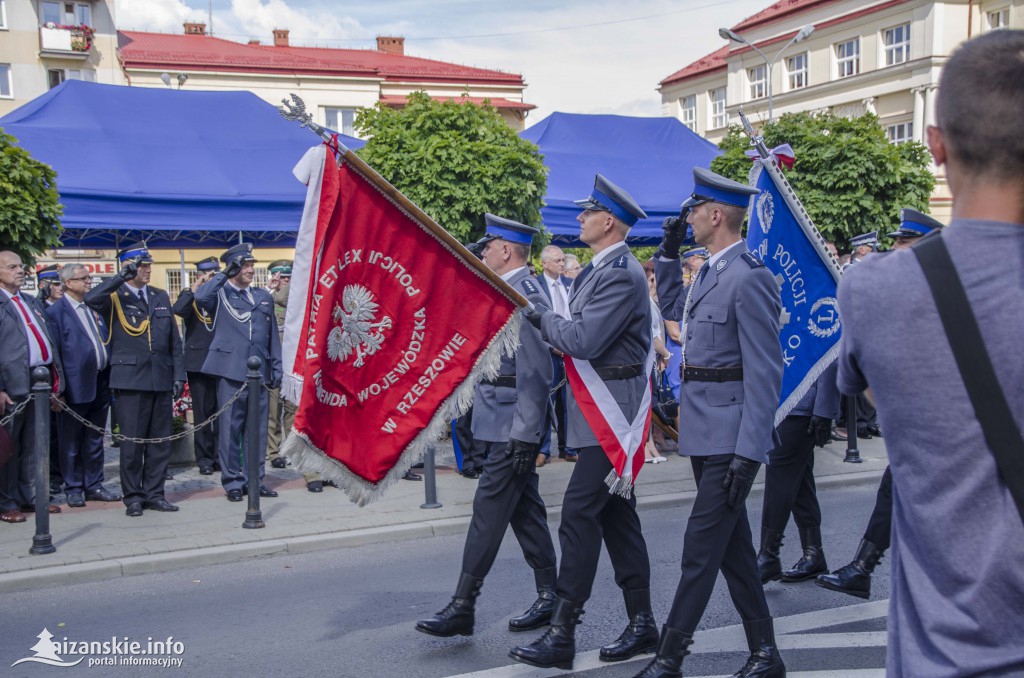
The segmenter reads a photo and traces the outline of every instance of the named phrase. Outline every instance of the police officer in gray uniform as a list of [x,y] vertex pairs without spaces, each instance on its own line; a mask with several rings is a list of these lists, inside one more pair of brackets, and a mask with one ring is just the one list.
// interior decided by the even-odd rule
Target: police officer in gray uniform
[[706,247],[711,255],[682,299],[682,274],[677,261],[683,226],[677,219],[666,219],[664,238],[655,262],[659,300],[666,319],[682,319],[683,350],[680,419],[684,424],[679,453],[690,457],[698,490],[684,536],[681,577],[655,660],[640,674],[646,678],[680,675],[682,662],[711,595],[719,570],[724,574],[734,604],[742,618],[751,655],[736,677],[785,676],[785,669],[775,643],[773,625],[758,572],[745,501],[761,464],[768,462],[768,453],[774,446],[774,419],[780,396],[783,364],[779,335],[780,294],[777,282],[761,261],[750,252],[740,234],[749,198],[760,191],[698,167],[693,171],[695,187],[688,217],[697,243]]
[[[562,560],[556,587],[557,597],[549,631],[533,644],[514,648],[510,656],[518,661],[540,667],[571,668],[575,654],[574,630],[591,593],[603,539],[615,572],[615,581],[623,591],[629,623],[618,639],[600,650],[601,661],[620,661],[655,648],[659,637],[650,604],[650,564],[632,492],[612,493],[607,483],[614,468],[581,410],[577,395],[570,387],[567,408],[567,446],[578,450],[578,459],[565,494],[559,533]],[[577,218],[581,225],[581,238],[596,254],[575,280],[569,294],[570,319],[564,318],[539,303],[525,315],[550,345],[577,360],[589,360],[628,422],[636,417],[650,380],[644,365],[652,346],[650,307],[645,273],[624,242],[631,226],[646,215],[627,192],[598,174],[590,197],[576,202],[584,211]]]
[[[200,286],[195,295],[196,304],[214,317],[213,337],[202,372],[218,377],[217,392],[218,407],[222,407],[244,384],[248,373],[247,360],[254,355],[262,359],[262,382],[272,389],[279,386],[283,374],[280,339],[270,292],[252,286],[255,260],[250,243],[242,243],[229,248],[220,258],[226,269],[214,275],[212,279]],[[246,477],[248,467],[244,462],[247,449],[245,438],[247,406],[246,398],[242,397],[223,415],[218,431],[218,455],[221,467],[221,481],[229,501],[240,501],[254,481]],[[267,390],[260,388],[259,441],[257,448],[260,459],[259,493],[264,497],[275,497],[279,494],[263,485],[269,406]]]
[[[198,287],[209,280],[220,268],[216,257],[209,257],[196,263],[198,277],[192,285],[184,287],[173,307],[173,312],[185,321],[184,360],[192,403],[192,409],[196,424],[208,420],[217,410],[216,390],[217,378],[202,371],[213,336],[213,319],[211,315],[198,307],[195,302],[195,292]],[[217,423],[194,430],[194,443],[196,463],[202,475],[212,475],[217,464]]]
[[[475,600],[497,554],[507,528],[510,524],[534,573],[539,598],[524,614],[509,620],[509,631],[524,631],[542,627],[549,622],[555,598],[556,556],[548,527],[545,507],[538,490],[538,477],[535,466],[546,417],[552,367],[549,350],[536,329],[524,322],[520,329],[520,347],[514,356],[502,356],[498,377],[477,384],[473,400],[472,436],[485,447],[485,461],[474,500],[473,515],[464,547],[462,570],[452,602],[441,612],[416,624],[416,630],[435,636],[473,635]],[[536,229],[492,214],[485,214],[486,234],[481,240],[484,264],[527,298],[541,294],[526,265]]]
[[[167,292],[150,285],[152,258],[144,242],[120,250],[118,258],[122,266],[120,273],[90,290],[84,297],[85,302],[107,320],[110,331],[110,388],[115,391],[117,419],[122,434],[129,437],[148,438],[165,438],[171,435],[171,414],[172,398],[179,398],[184,388],[185,376],[181,341]],[[124,440],[120,449],[120,477],[126,514],[131,517],[140,517],[145,509],[169,512],[179,509],[164,498],[164,485],[170,453],[170,442],[138,443]]]

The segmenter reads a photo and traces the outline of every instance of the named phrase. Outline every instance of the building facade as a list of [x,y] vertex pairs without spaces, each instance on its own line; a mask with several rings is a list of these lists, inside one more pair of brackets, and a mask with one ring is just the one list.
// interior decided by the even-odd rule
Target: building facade
[[275,105],[293,93],[301,96],[318,123],[351,136],[357,136],[353,126],[356,111],[381,101],[390,106],[403,106],[409,93],[421,90],[438,99],[467,99],[479,103],[487,98],[514,130],[524,129],[527,113],[535,107],[523,101],[526,84],[521,75],[448,63],[406,55],[402,37],[377,37],[377,49],[361,50],[290,46],[288,29],[275,30],[272,45],[252,39],[247,45],[209,36],[203,23],[185,23],[185,34],[163,34],[127,31],[119,32],[119,59],[128,85],[147,87],[181,87],[204,90],[247,90]]
[[[696,132],[718,144],[727,133],[729,125],[738,123],[741,109],[754,124],[768,121],[769,99],[774,118],[787,113],[825,111],[852,117],[875,112],[892,143],[914,140],[924,143],[927,125],[934,124],[934,100],[942,66],[956,46],[973,35],[992,30],[1024,27],[1024,0],[950,0],[931,2],[916,0],[781,0],[730,29],[766,54],[764,58],[746,44],[733,41],[667,77],[659,84],[664,114],[677,118]],[[944,178],[939,171],[931,208],[937,219],[948,220],[952,208]],[[780,52],[807,24],[815,27],[812,35]],[[779,55],[770,66],[765,61]]]
[[111,84],[124,84],[122,71],[116,55],[115,0],[0,0],[0,117],[37,97],[68,78]]

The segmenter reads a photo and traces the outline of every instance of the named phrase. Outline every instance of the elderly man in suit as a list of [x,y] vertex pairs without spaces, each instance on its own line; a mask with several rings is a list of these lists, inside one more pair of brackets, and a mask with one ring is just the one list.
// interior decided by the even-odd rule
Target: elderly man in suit
[[[42,365],[50,369],[55,393],[61,394],[64,382],[61,361],[55,347],[55,341],[41,303],[37,298],[20,293],[26,277],[25,266],[16,252],[0,250],[0,345],[4,347],[0,354],[0,416],[21,405],[26,405],[6,426],[13,443],[13,455],[0,470],[0,521],[11,523],[25,522],[24,510],[33,510],[35,482],[34,406],[26,402],[31,394],[31,370]],[[50,513],[61,512],[58,506],[50,505]]]
[[[283,372],[281,346],[272,296],[266,290],[252,287],[255,271],[251,243],[242,243],[230,248],[219,257],[225,268],[197,289],[195,296],[197,305],[213,316],[213,337],[203,371],[218,378],[217,393],[218,406],[222,407],[245,383],[248,371],[247,360],[253,356],[261,358],[263,382],[271,389],[279,388]],[[218,455],[221,467],[221,481],[229,501],[238,502],[255,483],[261,497],[275,497],[279,494],[263,485],[267,440],[269,403],[267,389],[260,389],[259,400],[258,442],[260,475],[259,480],[247,478],[248,468],[244,462],[247,449],[246,439],[247,403],[245,397],[238,398],[224,415],[218,430]]]
[[686,434],[680,437],[680,455],[690,456],[698,491],[685,531],[682,560],[682,574],[655,659],[639,675],[647,678],[677,676],[710,597],[719,571],[724,574],[733,602],[742,618],[750,652],[748,661],[736,675],[744,678],[785,676],[785,668],[775,643],[773,625],[759,575],[745,501],[761,464],[768,462],[768,452],[775,446],[774,419],[781,388],[783,364],[779,335],[780,294],[777,282],[761,261],[749,251],[740,234],[750,196],[760,191],[701,168],[694,168],[694,195],[683,205],[696,242],[711,255],[685,293],[678,259],[685,226],[678,218],[665,219],[665,235],[656,257],[656,272],[660,306],[666,318],[682,320],[683,349],[680,420],[685,422]]
[[[220,268],[216,257],[208,257],[196,263],[197,275],[195,281],[188,287],[183,288],[173,307],[173,313],[185,320],[184,363],[191,395],[193,416],[196,423],[207,421],[217,411],[216,388],[216,378],[203,372],[203,367],[209,352],[209,347],[213,336],[212,329],[213,317],[195,304],[195,293],[199,286],[210,280]],[[194,431],[195,459],[201,475],[212,475],[217,464],[217,421]]]
[[83,264],[70,263],[64,265],[59,273],[65,294],[46,310],[65,371],[65,401],[68,409],[91,423],[96,429],[85,426],[67,412],[58,413],[56,434],[59,446],[59,461],[68,507],[85,507],[86,500],[106,502],[120,501],[122,496],[104,489],[104,458],[103,437],[110,405],[110,356],[105,340],[110,334],[104,321],[83,299],[92,286],[92,276]]
[[[574,280],[564,275],[566,256],[560,248],[554,245],[548,245],[541,252],[542,272],[537,277],[541,291],[547,295],[547,305],[562,317],[569,317],[568,308],[568,293]],[[551,403],[557,430],[558,457],[574,462],[578,459],[574,449],[566,447],[566,390],[564,386],[565,370],[561,352],[552,349],[552,362],[553,366]],[[550,457],[550,420],[545,427],[545,436],[537,462],[537,466],[543,466]]]
[[181,341],[167,291],[150,285],[152,259],[145,243],[136,243],[119,251],[120,272],[85,294],[85,303],[110,320],[110,387],[115,391],[118,423],[121,433],[127,437],[157,439],[157,442],[141,443],[123,440],[120,450],[120,478],[128,517],[140,517],[145,509],[167,512],[177,511],[179,507],[165,500],[164,487],[170,451],[172,398],[180,397],[184,387],[185,375]]
[[584,210],[579,216],[581,238],[596,254],[575,280],[569,296],[567,318],[539,304],[525,315],[549,344],[575,360],[587,361],[599,383],[593,387],[611,396],[603,407],[582,409],[581,401],[594,402],[593,392],[577,393],[575,385],[569,389],[566,444],[578,450],[578,461],[566,489],[559,532],[562,558],[556,589],[557,597],[549,631],[534,643],[511,650],[512,659],[535,666],[571,669],[575,654],[575,628],[591,593],[603,539],[615,572],[615,580],[622,591],[629,622],[617,640],[601,648],[601,661],[620,661],[655,648],[659,639],[650,601],[650,564],[629,476],[618,477],[610,457],[616,450],[603,450],[594,429],[608,430],[610,421],[634,422],[640,414],[643,397],[650,387],[647,361],[652,345],[651,309],[645,272],[624,241],[631,227],[646,215],[627,192],[598,174],[591,196],[575,203]]
[[[514,356],[502,356],[498,378],[478,383],[473,396],[472,437],[484,443],[486,459],[474,499],[473,516],[464,547],[462,570],[453,601],[437,615],[418,622],[415,629],[434,636],[472,635],[475,618],[475,599],[495,559],[508,526],[512,526],[528,564],[533,569],[539,598],[523,615],[509,619],[509,631],[525,631],[546,625],[550,618],[555,596],[556,557],[548,527],[545,507],[538,490],[538,477],[534,467],[546,417],[551,365],[549,350],[537,330],[524,323],[520,328],[521,347]],[[538,286],[525,268],[536,229],[492,214],[484,214],[487,230],[482,242],[484,264],[526,297],[538,295]]]

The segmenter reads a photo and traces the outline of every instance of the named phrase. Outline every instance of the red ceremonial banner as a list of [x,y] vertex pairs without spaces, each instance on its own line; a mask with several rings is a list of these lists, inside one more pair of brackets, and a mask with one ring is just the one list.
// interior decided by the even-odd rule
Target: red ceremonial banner
[[[313,238],[300,234],[295,256],[308,262],[304,285],[296,285],[294,274],[286,324],[286,364],[294,385],[301,385],[295,424],[284,451],[301,470],[316,471],[338,483],[356,503],[365,504],[401,475],[445,431],[449,420],[468,406],[476,380],[495,373],[501,351],[513,350],[519,319],[511,290],[476,262],[435,225],[413,215],[416,208],[359,161],[338,163],[327,153],[320,183],[315,225],[304,217],[303,229],[316,228]],[[304,243],[312,244],[311,251],[300,251]]]

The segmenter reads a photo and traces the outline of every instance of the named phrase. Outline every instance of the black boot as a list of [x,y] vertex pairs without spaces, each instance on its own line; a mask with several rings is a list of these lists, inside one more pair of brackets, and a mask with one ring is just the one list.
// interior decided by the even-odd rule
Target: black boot
[[442,637],[449,637],[457,635],[469,636],[473,634],[475,618],[475,600],[479,595],[483,580],[463,572],[460,577],[455,594],[448,606],[431,618],[418,621],[416,625],[416,630],[430,635]]
[[689,655],[688,648],[693,642],[692,634],[683,633],[666,625],[662,629],[660,641],[655,659],[650,662],[641,673],[637,674],[634,678],[682,678],[682,664],[685,656]]
[[731,678],[785,678],[786,670],[776,645],[774,634],[773,621],[770,617],[766,619],[742,622],[751,654],[743,668]]
[[522,615],[509,619],[508,626],[510,631],[517,632],[537,629],[549,624],[555,600],[556,568],[543,568],[534,571],[538,597],[531,607]]
[[852,562],[830,574],[822,574],[817,577],[817,584],[825,588],[844,593],[866,600],[870,595],[871,575],[885,552],[879,549],[870,541],[863,538],[859,546],[857,554]]
[[607,662],[623,661],[639,654],[653,651],[658,647],[659,637],[651,606],[649,589],[623,592],[629,622],[624,630],[616,640],[600,649],[599,660]]
[[561,598],[556,598],[549,628],[544,635],[529,645],[516,647],[511,650],[509,656],[519,662],[541,668],[557,668],[572,671],[575,652],[574,630],[583,612],[583,605]]
[[803,555],[792,568],[782,573],[782,582],[797,582],[807,580],[821,573],[828,573],[828,568],[823,551],[820,528],[815,526],[814,528],[801,528],[799,531]]
[[770,529],[762,524],[760,549],[757,558],[757,563],[761,578],[762,584],[781,579],[782,575],[782,569],[779,555],[785,531]]

